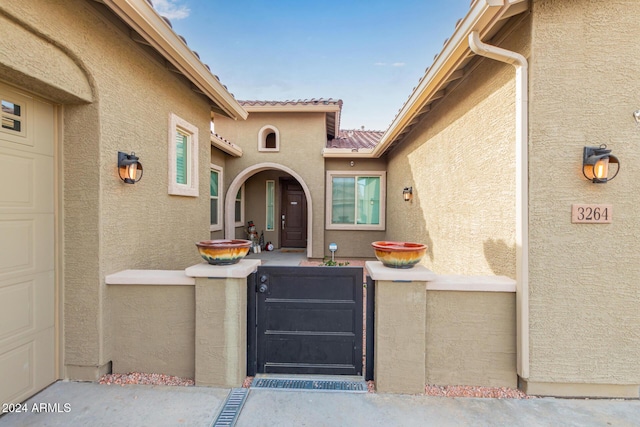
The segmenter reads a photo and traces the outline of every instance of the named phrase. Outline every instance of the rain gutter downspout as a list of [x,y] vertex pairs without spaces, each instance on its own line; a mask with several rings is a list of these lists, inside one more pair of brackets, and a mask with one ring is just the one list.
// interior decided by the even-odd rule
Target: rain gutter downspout
[[517,350],[517,374],[524,379],[529,379],[529,324],[528,253],[528,102],[528,63],[526,58],[518,53],[483,43],[480,39],[478,31],[474,31],[469,34],[468,40],[470,49],[478,55],[513,65],[516,70],[515,86],[516,98],[516,145],[515,149],[516,165],[516,272],[517,290],[516,294]]

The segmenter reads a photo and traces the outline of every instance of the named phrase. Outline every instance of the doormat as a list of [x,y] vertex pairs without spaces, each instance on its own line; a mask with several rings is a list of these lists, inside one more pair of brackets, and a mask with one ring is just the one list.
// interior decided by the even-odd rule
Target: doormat
[[233,388],[228,396],[220,413],[211,427],[233,426],[236,422],[240,412],[246,400],[248,392],[248,389],[244,388]]
[[277,389],[298,390],[334,391],[347,392],[359,392],[366,393],[368,389],[365,381],[352,381],[330,380],[313,380],[291,379],[280,379],[258,378],[254,378],[250,388]]
[[305,252],[305,249],[303,248],[282,248],[281,247],[280,252],[287,253],[301,253]]

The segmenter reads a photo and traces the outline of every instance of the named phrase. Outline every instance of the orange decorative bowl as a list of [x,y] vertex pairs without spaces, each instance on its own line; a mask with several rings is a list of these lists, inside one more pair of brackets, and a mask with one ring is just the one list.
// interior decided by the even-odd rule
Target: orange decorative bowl
[[196,243],[201,256],[211,265],[230,265],[238,263],[243,258],[247,255],[251,246],[251,241],[238,239],[220,239],[218,240],[209,240],[201,241]]
[[377,258],[385,266],[391,268],[411,268],[422,259],[426,252],[427,246],[423,244],[406,242],[380,241],[372,243]]

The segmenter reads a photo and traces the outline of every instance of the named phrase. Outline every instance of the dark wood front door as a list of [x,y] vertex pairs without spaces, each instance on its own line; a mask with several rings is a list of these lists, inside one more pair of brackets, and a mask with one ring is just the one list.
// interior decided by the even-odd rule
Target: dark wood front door
[[281,234],[280,247],[300,247],[302,248],[307,246],[307,205],[304,191],[299,183],[294,180],[281,180],[281,186],[282,190],[281,211],[280,226],[281,224]]
[[294,267],[260,266],[253,277],[254,283],[249,285],[248,340],[248,375],[258,373],[349,375],[363,375],[363,280],[361,267]]

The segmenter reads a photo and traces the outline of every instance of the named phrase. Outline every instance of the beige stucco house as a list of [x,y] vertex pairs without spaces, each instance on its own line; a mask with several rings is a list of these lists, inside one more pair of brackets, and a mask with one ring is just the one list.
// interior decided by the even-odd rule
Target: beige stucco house
[[[3,3],[0,7],[0,91],[3,118],[0,139],[0,374],[0,400],[21,400],[59,378],[94,380],[115,367],[149,366],[185,376],[194,374],[194,312],[197,302],[192,286],[124,290],[106,285],[105,277],[122,270],[181,270],[200,261],[192,242],[209,238],[245,238],[248,220],[276,247],[302,248],[310,259],[329,256],[328,243],[337,243],[340,258],[372,258],[372,240],[416,241],[430,247],[421,265],[444,277],[505,277],[516,282],[514,294],[500,296],[500,304],[479,292],[430,293],[415,287],[421,325],[416,340],[430,357],[454,362],[435,368],[424,354],[416,359],[425,382],[457,381],[446,370],[481,370],[497,363],[511,385],[537,395],[640,397],[640,340],[635,327],[640,321],[636,235],[640,224],[634,212],[638,190],[633,177],[639,155],[633,143],[640,135],[633,113],[640,108],[634,89],[640,82],[632,34],[637,33],[640,4],[634,0],[589,1],[585,0],[475,0],[386,131],[340,130],[341,101],[332,99],[285,101],[237,101],[160,16],[144,0],[73,0],[71,5],[40,1]],[[606,144],[624,165],[618,177],[605,184],[595,184],[582,177],[583,147]],[[125,329],[152,316],[164,319],[166,347],[150,339],[141,355],[153,359],[122,363],[122,357],[136,342]],[[500,313],[489,313],[469,334],[482,343],[482,361],[449,329],[457,309],[481,319],[484,308],[499,306]],[[135,152],[144,166],[144,178],[134,185],[122,183],[116,166],[117,152]],[[573,222],[571,205],[607,206],[613,214],[607,223]],[[127,304],[153,301],[146,315],[128,318]],[[491,370],[470,378],[490,384]],[[496,325],[505,332],[498,341],[489,329]],[[403,201],[403,189],[412,188],[412,201]],[[162,347],[184,349],[170,355]],[[177,152],[176,136],[186,149]],[[189,167],[178,171],[179,158]]]

